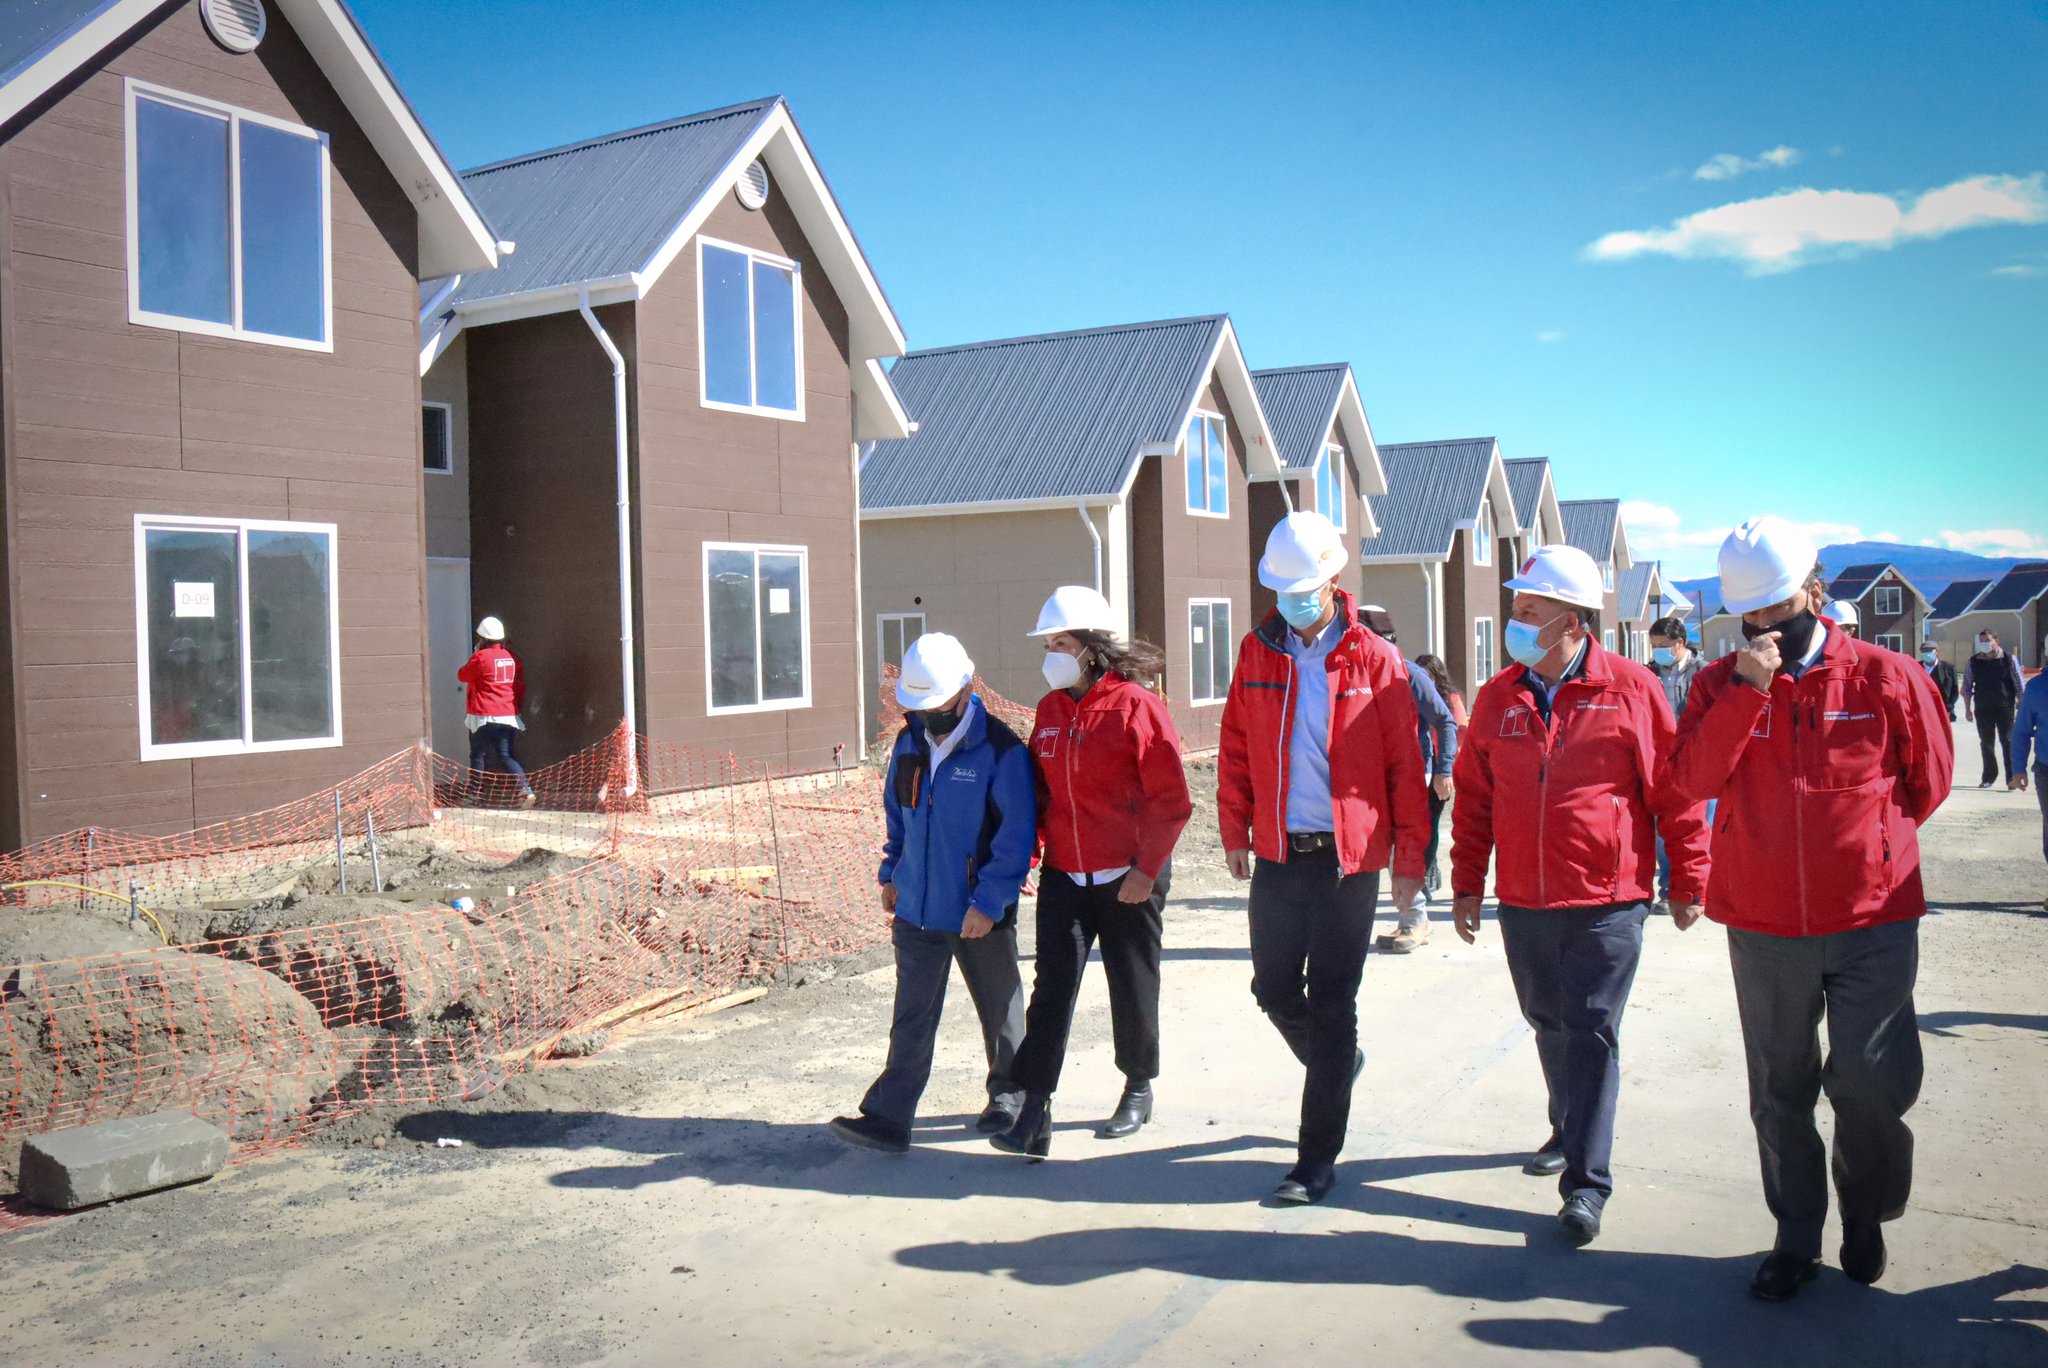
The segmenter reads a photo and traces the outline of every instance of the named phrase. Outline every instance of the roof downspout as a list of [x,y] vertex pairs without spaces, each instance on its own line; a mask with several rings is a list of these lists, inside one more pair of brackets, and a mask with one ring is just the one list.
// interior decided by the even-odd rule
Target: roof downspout
[[1103,565],[1104,550],[1102,537],[1092,520],[1086,503],[1082,502],[1077,505],[1077,510],[1094,543],[1094,588],[1098,594],[1102,593],[1104,584]]
[[459,273],[448,279],[445,285],[425,304],[419,309],[419,319],[422,324],[439,309],[460,285],[464,277]]
[[629,446],[625,360],[591,309],[587,287],[579,292],[579,311],[609,359],[613,373],[619,597],[623,716],[628,736],[626,794],[638,792],[637,755],[637,716],[635,679],[634,602],[632,582]]

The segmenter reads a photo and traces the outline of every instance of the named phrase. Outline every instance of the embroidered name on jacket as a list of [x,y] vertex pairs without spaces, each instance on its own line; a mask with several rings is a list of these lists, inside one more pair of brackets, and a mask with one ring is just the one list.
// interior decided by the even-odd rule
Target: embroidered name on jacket
[[1604,704],[1581,702],[1576,705],[1576,711],[1596,710],[1603,711],[1620,711],[1620,706],[1616,704]]
[[1823,720],[1829,722],[1842,722],[1872,720],[1876,720],[1876,714],[1868,712],[1853,712],[1841,710],[1831,710],[1823,712]]
[[978,777],[977,772],[970,768],[956,768],[950,774],[950,778],[957,781],[975,781]]

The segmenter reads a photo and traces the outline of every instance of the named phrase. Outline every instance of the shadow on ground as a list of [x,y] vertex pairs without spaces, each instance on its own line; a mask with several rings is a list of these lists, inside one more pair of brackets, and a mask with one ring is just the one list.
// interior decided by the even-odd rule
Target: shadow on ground
[[2048,1015],[1946,1010],[1919,1014],[1917,1019],[1920,1030],[1926,1033],[1945,1037],[1956,1036],[1958,1027],[1987,1026],[2042,1032],[2048,1032]]

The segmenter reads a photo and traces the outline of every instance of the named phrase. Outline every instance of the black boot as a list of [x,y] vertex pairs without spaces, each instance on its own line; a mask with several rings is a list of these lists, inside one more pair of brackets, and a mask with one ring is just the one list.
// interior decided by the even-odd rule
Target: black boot
[[1153,1094],[1149,1080],[1128,1079],[1115,1113],[1098,1132],[1098,1138],[1112,1139],[1123,1138],[1135,1133],[1152,1118]]
[[1041,1162],[1048,1156],[1052,1121],[1049,1095],[1028,1094],[1016,1123],[1006,1131],[991,1136],[990,1143],[1000,1151],[1026,1156],[1032,1163]]

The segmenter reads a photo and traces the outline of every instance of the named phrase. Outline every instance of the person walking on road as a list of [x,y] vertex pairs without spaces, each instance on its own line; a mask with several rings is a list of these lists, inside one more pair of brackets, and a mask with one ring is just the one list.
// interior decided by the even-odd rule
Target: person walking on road
[[[1441,681],[1422,664],[1422,659],[1401,662],[1418,715],[1418,738],[1423,761],[1430,826],[1425,852],[1424,880],[1406,904],[1396,903],[1396,930],[1375,937],[1374,946],[1386,954],[1408,954],[1427,941],[1431,928],[1427,904],[1439,882],[1436,861],[1441,814],[1453,795],[1452,772],[1462,727],[1462,699],[1454,712],[1447,693],[1449,683],[1447,671]],[[1360,621],[1399,653],[1394,619],[1384,608],[1370,604],[1357,612]]]
[[[2018,706],[2012,731],[2013,761],[2017,785],[2022,790],[2032,787],[2042,814],[2042,847],[2044,861],[2048,861],[2048,672],[2042,672],[2027,683]],[[2048,899],[2043,900],[2043,910],[2048,912]]]
[[[1932,642],[1922,646],[1920,659],[1930,678],[1944,702],[1951,722],[1955,721],[1957,704],[1960,694],[1960,684],[1957,670],[1941,658],[1936,647]],[[2024,767],[2018,773],[2025,774]]]
[[1163,655],[1148,643],[1119,644],[1117,618],[1101,593],[1083,586],[1062,586],[1045,602],[1032,635],[1044,640],[1043,675],[1051,690],[1039,701],[1029,747],[1036,767],[1040,841],[1044,854],[1038,881],[1035,980],[1013,1077],[1024,1090],[1023,1110],[1013,1127],[991,1139],[996,1148],[1042,1161],[1049,1153],[1052,1096],[1058,1086],[1082,977],[1092,949],[1099,940],[1108,985],[1116,1064],[1126,1083],[1115,1111],[1097,1134],[1112,1140],[1133,1134],[1151,1119],[1159,1064],[1160,961],[1171,852],[1192,812],[1177,732],[1164,699],[1145,685],[1163,672]]
[[[1658,679],[1674,718],[1682,716],[1688,700],[1692,682],[1705,661],[1691,648],[1682,619],[1668,615],[1653,623],[1648,634],[1651,647],[1651,669]],[[1671,866],[1661,829],[1657,839],[1657,902],[1651,910],[1660,915],[1671,915]],[[1709,832],[1715,817],[1716,804],[1710,800],[1704,807],[1704,820]]]
[[951,968],[957,962],[980,1020],[988,1063],[988,1104],[975,1125],[986,1134],[1011,1128],[1021,1108],[1021,1091],[1013,1080],[1015,1056],[1024,1028],[1024,1001],[1018,963],[1014,914],[1036,841],[1036,803],[1029,756],[1020,738],[988,712],[971,688],[975,666],[957,639],[941,632],[919,636],[904,653],[896,697],[909,714],[892,751],[883,787],[886,835],[879,875],[882,907],[890,914],[897,977],[887,1062],[854,1116],[834,1118],[829,1128],[848,1143],[889,1153],[906,1153],[919,1100],[928,1081]]
[[1981,787],[1990,788],[1999,780],[1999,761],[2003,758],[2008,788],[2017,787],[2017,772],[2013,767],[2011,732],[2018,701],[2025,685],[2018,658],[2003,649],[1998,635],[1989,631],[1978,633],[1975,652],[1963,673],[1962,688],[1966,719],[1975,722],[1979,736],[1982,762]]
[[471,737],[469,768],[478,775],[495,769],[512,777],[518,787],[520,807],[531,808],[538,804],[526,772],[516,757],[514,740],[526,727],[520,715],[526,698],[523,665],[505,643],[505,627],[497,616],[486,616],[476,625],[476,649],[456,675],[466,690],[466,725]]
[[1676,729],[1665,691],[1647,669],[1600,646],[1592,623],[1605,598],[1600,571],[1588,553],[1566,544],[1540,547],[1504,587],[1516,594],[1503,640],[1516,665],[1481,687],[1457,765],[1452,855],[1455,928],[1471,944],[1479,931],[1489,860],[1493,865],[1500,928],[1519,1007],[1534,1031],[1548,1098],[1550,1135],[1524,1168],[1533,1175],[1559,1174],[1560,1225],[1572,1244],[1594,1240],[1614,1187],[1610,1166],[1619,1084],[1619,1031],[1642,948],[1660,833],[1672,854],[1675,922],[1683,931],[1699,917],[1707,864],[1705,823],[1697,804],[1669,805],[1659,788]]
[[[1680,801],[1725,798],[1714,837],[1706,913],[1726,927],[1766,1201],[1778,1227],[1774,1247],[1755,1272],[1750,1291],[1763,1301],[1789,1300],[1817,1273],[1828,1203],[1829,1160],[1815,1125],[1814,1104],[1824,1090],[1834,1114],[1833,1175],[1843,1221],[1841,1268],[1858,1283],[1876,1283],[1888,1262],[1881,1224],[1903,1213],[1911,1189],[1913,1137],[1903,1118],[1918,1096],[1923,1066],[1913,995],[1917,974],[1919,921],[1926,909],[1917,831],[1949,794],[1954,762],[1952,733],[1931,679],[1908,658],[1829,629],[1816,615],[1824,594],[1810,537],[1775,517],[1759,517],[1732,532],[1718,553],[1722,591],[1749,644],[1699,673],[1672,752],[1669,784]],[[1829,1031],[1825,1063],[1817,1031],[1824,1017]]]
[[1359,622],[1352,597],[1333,584],[1349,560],[1340,533],[1318,512],[1296,512],[1283,519],[1270,534],[1258,570],[1260,581],[1278,594],[1278,605],[1241,644],[1222,719],[1218,769],[1220,835],[1233,878],[1250,880],[1249,923],[1254,996],[1305,1071],[1297,1161],[1273,1194],[1279,1204],[1317,1203],[1330,1191],[1346,1132],[1353,1088],[1364,1061],[1357,1047],[1357,1000],[1382,870],[1392,861],[1394,901],[1404,905],[1420,892],[1427,813],[1415,709],[1398,654]]

